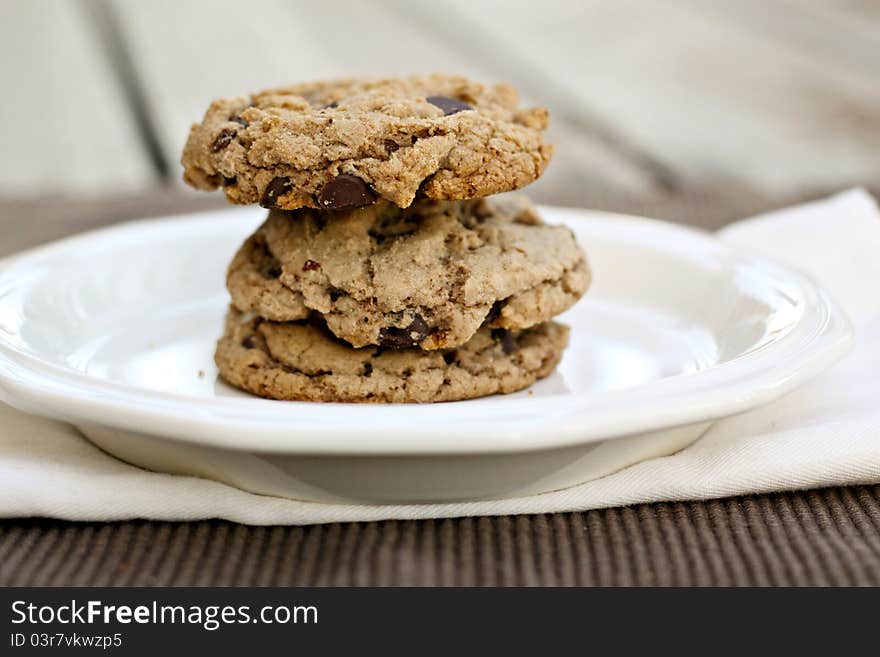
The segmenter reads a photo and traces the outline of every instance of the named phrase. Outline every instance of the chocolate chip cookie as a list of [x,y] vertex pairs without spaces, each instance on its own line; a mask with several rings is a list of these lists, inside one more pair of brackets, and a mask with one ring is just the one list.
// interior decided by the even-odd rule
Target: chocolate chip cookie
[[583,252],[568,227],[545,225],[524,196],[468,201],[420,201],[403,210],[386,200],[367,207],[331,213],[309,209],[270,212],[268,219],[242,246],[229,268],[227,283],[235,307],[275,321],[294,321],[319,313],[332,333],[356,347],[375,345],[393,348],[445,349],[467,343],[481,327],[521,330],[546,321],[573,305],[587,290],[591,275]]
[[515,89],[507,85],[484,86],[461,77],[434,75],[393,79],[355,79],[295,85],[212,102],[201,123],[192,126],[183,154],[184,180],[196,188],[210,190],[222,187],[229,201],[242,204],[260,203],[267,208],[292,209],[307,207],[335,210],[367,205],[381,198],[407,208],[418,195],[432,199],[469,199],[520,188],[539,177],[550,159],[552,148],[543,138],[548,118],[546,108],[520,108]]
[[520,332],[483,328],[465,344],[457,348],[440,351],[426,351],[415,349],[352,348],[335,338],[321,326],[313,322],[271,322],[250,314],[243,314],[233,308],[228,314],[224,336],[218,342],[215,358],[221,376],[232,385],[263,397],[288,400],[352,402],[433,402],[459,400],[519,390],[548,375],[559,361],[568,339],[568,327],[554,322],[548,322]]

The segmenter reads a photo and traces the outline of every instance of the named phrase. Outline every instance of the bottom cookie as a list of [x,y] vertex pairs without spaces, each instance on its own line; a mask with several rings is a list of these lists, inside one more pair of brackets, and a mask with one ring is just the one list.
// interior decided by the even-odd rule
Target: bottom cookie
[[551,373],[559,361],[568,341],[568,327],[555,322],[547,322],[519,332],[482,328],[465,345],[452,349],[429,351],[414,349],[395,350],[376,347],[353,348],[335,338],[323,326],[307,322],[272,322],[230,308],[223,337],[218,341],[215,358],[221,377],[232,385],[260,396],[274,399],[331,402],[374,402],[395,403],[452,401],[520,390]]

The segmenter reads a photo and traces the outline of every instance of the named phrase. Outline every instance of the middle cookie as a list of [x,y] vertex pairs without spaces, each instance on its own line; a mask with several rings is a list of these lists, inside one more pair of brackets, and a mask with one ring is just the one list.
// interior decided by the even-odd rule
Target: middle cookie
[[518,331],[539,324],[566,310],[582,296],[589,285],[590,275],[585,256],[569,228],[545,224],[525,197],[501,198],[466,201],[420,201],[404,209],[387,202],[352,210],[329,212],[310,209],[271,211],[266,221],[241,247],[230,266],[226,283],[235,307],[273,321],[297,321],[314,312],[322,315],[331,333],[355,346],[378,345],[397,348],[443,349],[465,344],[482,325]]

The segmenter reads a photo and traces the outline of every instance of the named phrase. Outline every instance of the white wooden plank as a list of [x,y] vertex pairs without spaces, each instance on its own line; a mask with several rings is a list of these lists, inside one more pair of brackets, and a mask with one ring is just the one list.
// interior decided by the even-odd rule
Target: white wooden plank
[[[437,14],[444,11],[443,5],[425,2],[404,4],[404,8],[379,2],[352,2],[348,0],[325,0],[319,2],[302,1],[286,4],[292,18],[309,25],[309,33],[317,36],[341,69],[352,75],[398,75],[440,72],[455,73],[486,81],[508,81],[506,68],[497,64],[509,55],[505,51],[474,57],[471,49],[461,49],[458,40],[447,39],[444,34],[432,29]],[[653,189],[654,183],[645,171],[601,139],[562,120],[560,108],[551,108],[551,125],[548,138],[556,144],[556,154],[546,176],[552,185],[558,171],[565,170],[567,176],[589,177],[591,184],[629,193],[647,193]],[[528,85],[520,88],[523,103],[545,105],[552,99],[543,96],[544,85]],[[412,8],[417,4],[431,15],[427,22]]]
[[[179,171],[178,158],[191,123],[199,119],[211,99],[284,83],[350,75],[395,75],[408,73],[455,72],[487,81],[499,80],[494,57],[475,57],[402,13],[372,3],[337,0],[287,2],[268,0],[249,2],[245,8],[239,0],[181,2],[170,0],[142,3],[117,0],[114,4],[141,78],[149,92],[148,98],[172,172]],[[551,138],[558,142],[557,156],[547,175],[552,177],[553,170],[580,171],[598,184],[635,193],[647,191],[651,183],[642,170],[600,141],[567,128],[560,122],[552,127]],[[538,103],[545,99],[531,97],[526,99]]]
[[741,0],[733,4],[727,0],[701,0],[700,9],[719,13],[719,19],[739,20],[751,30],[764,34],[768,40],[782,47],[791,48],[815,60],[825,67],[834,68],[837,75],[876,78],[880,67],[880,2],[864,3],[861,7],[837,1],[797,0],[777,0],[770,6],[763,0]]
[[724,180],[739,181],[773,194],[808,187],[842,186],[880,177],[877,154],[880,143],[880,88],[875,79],[857,72],[841,74],[840,67],[768,39],[766,35],[710,10],[709,5],[693,0],[657,3],[623,0],[617,2],[546,0],[539,4],[523,0],[447,0],[454,13],[438,13],[437,20],[454,23],[473,22],[495,48],[508,54],[507,66],[533,78],[541,74],[559,95],[559,102],[595,114],[660,161],[670,164],[691,185],[712,185]]
[[[175,0],[158,0],[147,3],[122,1],[113,3],[139,75],[147,91],[147,104],[155,120],[161,144],[172,165],[172,172],[179,172],[177,161],[191,123],[198,121],[213,98],[240,94],[298,79],[304,72],[313,71],[313,77],[339,75],[340,71],[306,32],[304,25],[286,20],[286,10],[278,3],[247,3],[231,0],[179,2]],[[287,28],[282,34],[278,28],[283,21]]]
[[0,167],[0,195],[11,196],[112,193],[139,188],[154,180],[153,170],[119,87],[115,84],[105,56],[89,22],[74,3],[45,0],[4,0],[0,5],[0,69],[4,98],[0,106],[0,123],[5,126]]

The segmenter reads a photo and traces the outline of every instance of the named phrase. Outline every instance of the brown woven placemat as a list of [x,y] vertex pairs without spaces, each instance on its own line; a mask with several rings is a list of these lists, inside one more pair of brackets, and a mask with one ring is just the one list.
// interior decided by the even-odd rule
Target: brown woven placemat
[[251,527],[218,521],[179,523],[138,521],[115,523],[67,523],[43,520],[11,520],[0,523],[0,583],[7,585],[263,586],[388,585],[517,586],[548,585],[880,585],[880,485],[747,497],[700,503],[666,503],[575,513],[417,521],[394,521],[286,527]]

